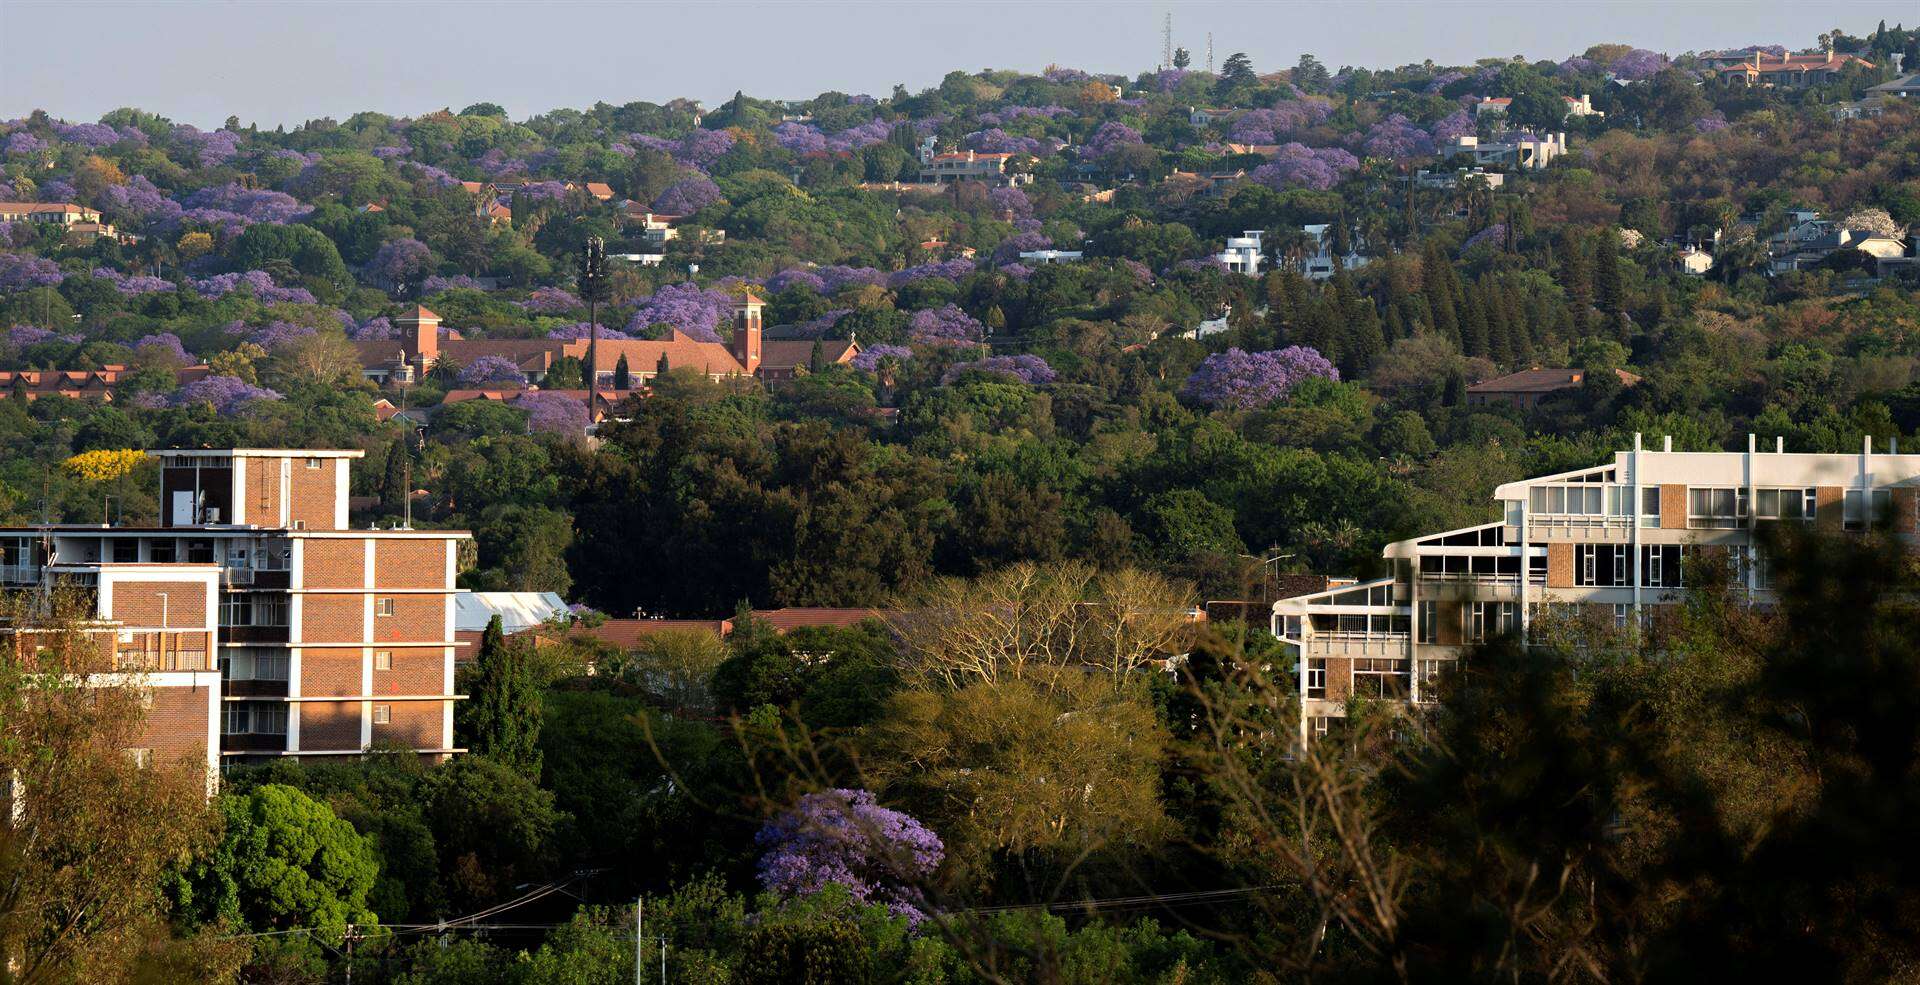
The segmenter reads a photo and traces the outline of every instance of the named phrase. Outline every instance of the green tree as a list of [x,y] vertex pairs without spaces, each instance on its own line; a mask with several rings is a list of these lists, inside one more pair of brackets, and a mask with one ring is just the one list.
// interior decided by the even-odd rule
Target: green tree
[[522,642],[509,643],[504,637],[500,617],[494,615],[484,632],[472,672],[472,680],[466,705],[466,731],[468,748],[477,755],[490,757],[532,779],[540,776],[539,738],[541,717],[541,695]]
[[189,873],[189,910],[204,919],[228,919],[257,931],[312,928],[322,939],[338,943],[350,924],[367,925],[378,919],[365,905],[378,873],[378,859],[366,840],[327,806],[295,788],[270,783],[239,795],[222,796],[218,806],[226,824],[222,843],[210,861]]
[[1236,52],[1229,56],[1223,64],[1213,90],[1215,99],[1223,103],[1230,103],[1258,87],[1259,83],[1250,59],[1244,52]]

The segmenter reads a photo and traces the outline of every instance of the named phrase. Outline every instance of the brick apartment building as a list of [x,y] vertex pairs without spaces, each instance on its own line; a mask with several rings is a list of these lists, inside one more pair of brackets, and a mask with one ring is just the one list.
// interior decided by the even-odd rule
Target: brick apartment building
[[348,463],[362,451],[232,449],[159,451],[161,522],[153,527],[66,524],[0,528],[0,585],[16,591],[60,582],[91,593],[98,618],[115,633],[114,663],[147,670],[153,698],[141,758],[195,760],[216,771],[223,763],[280,757],[356,755],[376,746],[405,748],[438,759],[455,753],[453,730],[456,561],[463,530],[349,530],[347,522]]
[[1383,551],[1391,575],[1281,600],[1273,605],[1272,630],[1296,655],[1302,738],[1329,732],[1346,716],[1349,697],[1378,698],[1414,706],[1433,700],[1433,683],[1467,648],[1511,630],[1526,640],[1537,626],[1657,634],[1684,597],[1686,560],[1697,552],[1725,558],[1757,603],[1769,600],[1771,567],[1757,547],[1756,531],[1766,523],[1805,523],[1823,531],[1860,530],[1886,519],[1897,534],[1910,536],[1920,529],[1920,455],[1877,454],[1867,440],[1859,454],[1792,454],[1760,451],[1750,436],[1748,451],[1699,453],[1645,450],[1636,434],[1635,445],[1602,466],[1503,484],[1493,494],[1502,506],[1502,520],[1391,544]]

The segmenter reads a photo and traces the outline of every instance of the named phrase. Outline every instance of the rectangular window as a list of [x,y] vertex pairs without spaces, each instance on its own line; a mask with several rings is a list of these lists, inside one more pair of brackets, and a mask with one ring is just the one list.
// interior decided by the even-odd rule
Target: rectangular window
[[1782,489],[1759,489],[1755,491],[1754,516],[1758,519],[1772,520],[1787,519],[1810,520],[1815,517],[1815,488],[1786,488]]
[[391,706],[386,704],[374,704],[372,710],[373,719],[373,724],[380,725],[389,724],[391,717]]
[[139,769],[147,769],[151,767],[153,760],[153,750],[149,748],[131,748],[124,750],[129,760]]
[[377,616],[382,617],[392,617],[395,613],[395,599],[391,597],[381,597],[376,599],[375,611]]
[[306,528],[305,521],[301,519],[294,519],[291,524],[291,529],[296,530],[305,530]]
[[1742,520],[1749,515],[1748,494],[1746,488],[1706,487],[1693,487],[1688,490],[1689,514],[1689,526],[1695,528],[1720,529],[1730,529],[1742,526]]
[[1615,631],[1623,632],[1627,630],[1631,606],[1626,604],[1615,604],[1612,606],[1613,624]]
[[310,470],[319,470],[322,466],[320,458],[307,458],[305,462],[305,467]]
[[1419,642],[1426,644],[1437,643],[1438,615],[1437,604],[1432,601],[1420,601],[1419,606]]
[[1322,658],[1312,658],[1307,661],[1306,670],[1305,693],[1308,698],[1324,698],[1326,683],[1326,660]]
[[382,650],[374,652],[373,659],[373,669],[377,671],[390,671],[392,668],[392,655],[391,651]]
[[117,563],[133,563],[138,561],[138,544],[136,540],[123,539],[114,541],[113,552],[113,560]]
[[150,560],[154,563],[169,564],[176,562],[176,552],[175,543],[171,540],[155,540],[152,544],[150,551]]
[[[1849,489],[1844,493],[1844,527],[1849,530],[1865,530],[1870,524],[1884,521],[1891,513],[1891,498],[1890,489],[1867,490]],[[1871,506],[1871,517],[1867,512],[1869,502]]]

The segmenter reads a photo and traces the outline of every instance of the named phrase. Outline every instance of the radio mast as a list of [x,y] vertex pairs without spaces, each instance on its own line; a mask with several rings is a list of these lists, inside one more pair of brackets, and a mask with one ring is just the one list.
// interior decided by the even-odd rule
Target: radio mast
[[1160,68],[1164,70],[1172,67],[1173,59],[1173,44],[1171,38],[1171,11],[1164,14],[1163,29],[1163,56]]

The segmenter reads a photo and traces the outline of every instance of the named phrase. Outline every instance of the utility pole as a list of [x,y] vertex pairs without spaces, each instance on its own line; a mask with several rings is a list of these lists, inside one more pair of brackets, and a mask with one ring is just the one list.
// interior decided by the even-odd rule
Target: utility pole
[[583,248],[579,263],[578,284],[581,297],[589,303],[589,342],[586,372],[587,406],[589,422],[597,421],[597,346],[598,340],[597,305],[608,296],[608,290],[604,241],[598,236],[588,238]]
[[635,985],[641,985],[642,971],[644,964],[644,895],[637,898],[636,908],[635,977]]
[[353,979],[353,956],[355,933],[355,924],[349,923],[346,928],[345,941],[346,956],[345,979],[346,985],[352,985]]

